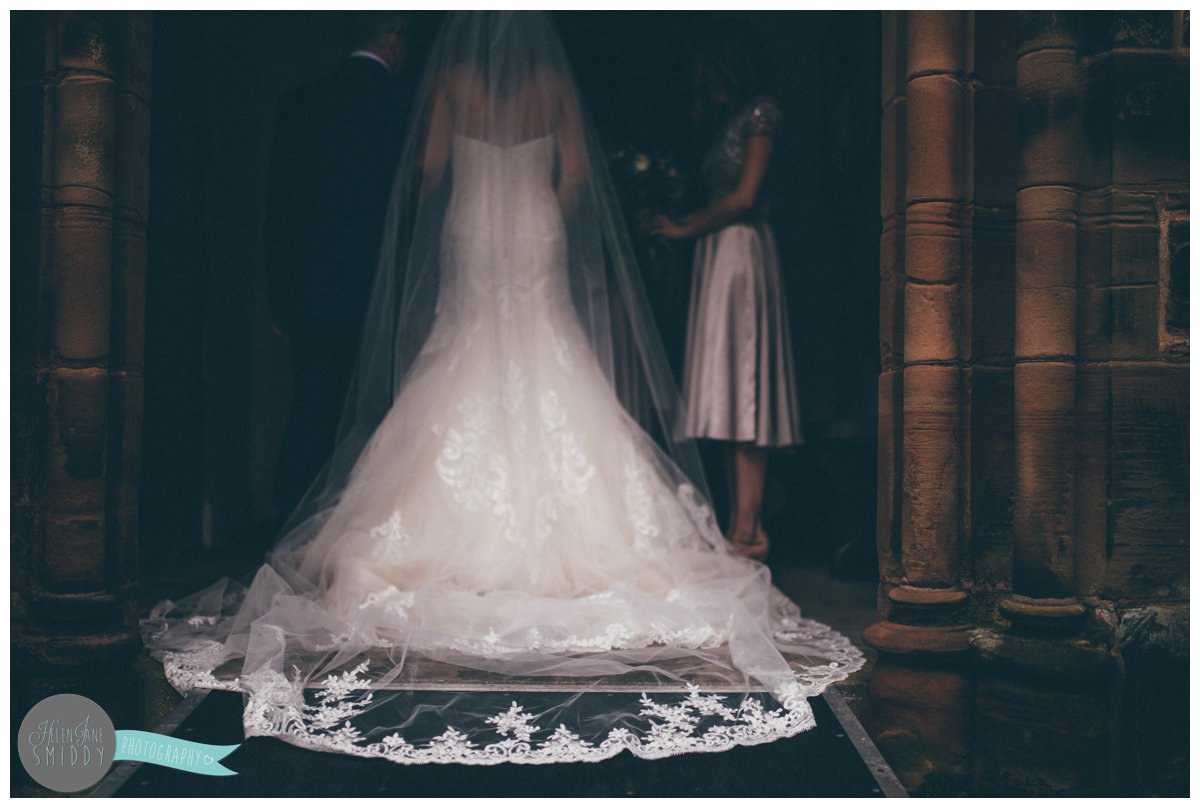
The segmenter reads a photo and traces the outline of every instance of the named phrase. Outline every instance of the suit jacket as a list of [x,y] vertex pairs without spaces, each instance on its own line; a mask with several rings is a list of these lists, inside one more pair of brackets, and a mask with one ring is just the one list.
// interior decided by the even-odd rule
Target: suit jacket
[[383,221],[402,144],[411,100],[411,89],[372,58],[347,57],[334,73],[285,95],[278,105],[271,162],[264,234],[265,257],[273,316],[288,324],[300,319],[362,320],[379,252]]

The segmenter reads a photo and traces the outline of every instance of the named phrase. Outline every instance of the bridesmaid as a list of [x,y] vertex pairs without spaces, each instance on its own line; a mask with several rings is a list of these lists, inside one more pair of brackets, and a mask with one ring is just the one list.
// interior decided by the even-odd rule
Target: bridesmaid
[[696,101],[693,117],[702,130],[711,133],[710,145],[700,165],[709,205],[678,220],[659,214],[647,225],[648,232],[672,239],[699,239],[695,251],[683,384],[685,410],[678,429],[684,436],[723,442],[732,516],[727,537],[737,551],[752,558],[765,559],[770,541],[760,522],[768,449],[800,444],[802,437],[785,300],[774,236],[767,222],[763,190],[780,124],[780,110],[767,92],[772,72],[764,44],[753,29],[736,20],[724,21],[701,40],[694,66]]

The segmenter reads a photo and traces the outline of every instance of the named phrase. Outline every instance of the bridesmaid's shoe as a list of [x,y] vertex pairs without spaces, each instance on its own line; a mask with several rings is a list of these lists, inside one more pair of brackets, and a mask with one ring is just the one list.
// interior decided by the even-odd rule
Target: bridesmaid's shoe
[[729,539],[729,542],[735,552],[740,555],[758,561],[762,561],[767,557],[769,550],[769,539],[766,533],[759,528],[755,536],[755,541],[751,542],[745,542]]
[[760,527],[756,534],[754,543],[743,545],[746,549],[742,552],[747,557],[759,561],[764,561],[768,556],[770,547],[770,543],[768,535]]

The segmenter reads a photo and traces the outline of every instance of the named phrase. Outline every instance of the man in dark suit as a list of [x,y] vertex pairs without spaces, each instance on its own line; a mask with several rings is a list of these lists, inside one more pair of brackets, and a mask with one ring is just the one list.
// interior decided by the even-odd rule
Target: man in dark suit
[[347,390],[377,259],[392,181],[405,136],[412,91],[400,77],[407,49],[408,15],[392,12],[357,12],[346,15],[350,52],[334,73],[286,95],[278,106],[269,181],[264,241],[274,331],[292,350],[294,385],[292,409],[281,447],[275,482],[275,503],[281,520],[290,514],[332,450],[337,423]]

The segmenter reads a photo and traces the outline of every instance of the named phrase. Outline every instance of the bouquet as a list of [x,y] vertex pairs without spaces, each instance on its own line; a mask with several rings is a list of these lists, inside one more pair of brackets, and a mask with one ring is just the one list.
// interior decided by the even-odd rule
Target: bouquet
[[670,154],[656,151],[646,152],[627,145],[613,150],[609,167],[640,265],[644,271],[650,270],[656,275],[670,271],[676,264],[676,244],[659,236],[648,236],[639,232],[638,222],[659,212],[673,217],[679,215],[680,207],[688,188],[687,178],[678,168]]

